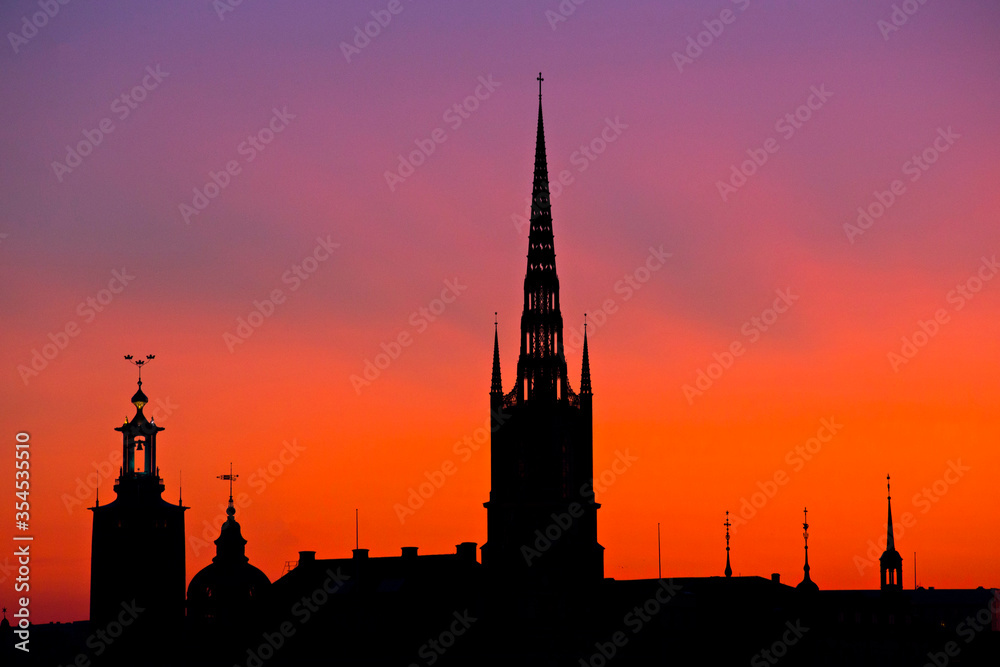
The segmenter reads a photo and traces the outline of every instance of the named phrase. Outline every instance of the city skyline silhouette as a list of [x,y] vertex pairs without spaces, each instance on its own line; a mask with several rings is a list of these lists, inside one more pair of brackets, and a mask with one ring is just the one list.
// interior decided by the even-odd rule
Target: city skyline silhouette
[[[924,43],[948,50],[964,42],[962,28],[996,19],[995,10],[975,5],[947,18],[924,6],[901,25],[860,4],[831,22],[827,40],[856,46],[869,71],[838,62],[806,37],[835,12],[830,6],[778,20],[749,3],[733,2],[728,14],[672,6],[661,62],[636,68],[655,41],[638,2],[618,11],[579,5],[570,16],[518,6],[504,10],[533,24],[537,44],[502,67],[494,60],[447,64],[448,75],[405,77],[434,61],[419,45],[433,12],[373,10],[332,26],[317,7],[308,11],[340,37],[302,49],[339,58],[331,87],[312,85],[321,67],[269,61],[240,84],[223,78],[260,60],[247,43],[223,58],[242,30],[287,49],[303,17],[284,17],[265,38],[268,12],[244,6],[191,25],[181,11],[142,10],[163,20],[150,44],[131,36],[118,71],[73,65],[87,89],[58,88],[70,107],[23,102],[13,107],[8,140],[23,169],[4,172],[10,200],[0,250],[7,253],[5,424],[32,441],[32,623],[73,622],[93,617],[91,515],[107,515],[123,468],[159,477],[165,503],[183,508],[182,567],[184,588],[216,558],[249,563],[272,583],[285,580],[308,551],[318,560],[448,555],[464,564],[474,543],[483,573],[535,551],[556,578],[631,581],[682,578],[701,600],[716,599],[708,580],[752,577],[805,591],[877,591],[885,577],[904,590],[989,590],[999,576],[992,477],[1000,461],[990,438],[1000,395],[992,381],[995,298],[988,177],[997,162],[975,95],[992,95],[978,31],[961,58],[968,79],[956,83],[938,64],[922,77],[909,65]],[[100,35],[125,30],[128,22],[78,23],[66,8],[8,53],[16,67],[3,87],[25,99],[47,79],[51,60],[103,49]],[[116,356],[156,352],[119,430],[137,407],[164,433],[123,464],[122,444],[109,436],[133,388]],[[503,412],[542,385],[576,410],[593,395],[593,417],[513,420]],[[553,48],[610,33],[613,43],[573,64]],[[459,50],[496,55],[498,46],[446,22]],[[162,40],[185,27],[218,40],[192,50],[171,48]],[[561,483],[561,504],[538,511],[529,483]],[[531,537],[551,513],[563,539],[552,552]],[[9,562],[0,556],[0,604],[17,607]],[[212,482],[232,464],[240,477],[231,500]],[[643,95],[639,72],[658,73],[668,95]],[[560,528],[560,513],[591,505],[601,510]],[[628,24],[643,38],[630,41],[606,26]],[[747,47],[754,68],[749,75],[733,60]],[[211,54],[215,67],[201,72],[190,58]],[[499,453],[508,436],[521,462]],[[891,515],[881,485],[891,476]],[[21,7],[0,14],[19,26]],[[558,455],[546,445],[568,432]],[[600,559],[578,561],[583,544]],[[45,122],[52,136],[24,130]],[[13,455],[0,470],[14,479]],[[404,67],[406,49],[422,55]]]

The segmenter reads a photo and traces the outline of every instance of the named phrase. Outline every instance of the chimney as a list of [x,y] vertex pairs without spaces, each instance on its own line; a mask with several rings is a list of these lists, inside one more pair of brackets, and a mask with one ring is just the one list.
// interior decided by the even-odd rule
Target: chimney
[[461,560],[471,562],[477,562],[477,543],[473,542],[464,542],[456,545],[456,554]]
[[302,567],[300,566],[311,564],[315,562],[315,551],[299,551],[299,559],[298,566]]
[[772,573],[771,576],[771,581],[774,583],[780,583],[780,574],[778,573]]
[[369,549],[359,549],[361,548],[352,550],[354,560],[368,560]]
[[418,547],[412,546],[407,547],[401,547],[402,555],[401,553],[402,558],[407,559],[413,559],[417,558],[418,552]]

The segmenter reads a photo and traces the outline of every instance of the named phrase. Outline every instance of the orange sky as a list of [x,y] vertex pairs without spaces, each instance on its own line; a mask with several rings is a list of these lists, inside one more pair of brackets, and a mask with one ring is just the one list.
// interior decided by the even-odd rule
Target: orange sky
[[[188,578],[211,560],[228,489],[214,477],[235,466],[247,554],[273,581],[301,549],[344,558],[354,546],[354,509],[360,508],[360,543],[378,557],[415,545],[424,553],[451,552],[459,541],[485,542],[490,450],[466,448],[487,421],[494,311],[498,311],[504,386],[513,386],[527,237],[515,222],[530,192],[539,69],[544,69],[549,174],[573,177],[552,203],[566,340],[589,312],[595,436],[599,539],[606,548],[606,576],[624,578],[656,576],[656,523],[661,523],[664,576],[720,576],[725,565],[724,511],[739,517],[731,545],[734,572],[801,580],[803,508],[809,506],[811,575],[821,588],[875,588],[885,520],[885,475],[891,472],[897,540],[908,588],[916,550],[920,585],[942,587],[1000,586],[998,486],[1000,286],[988,264],[996,256],[1000,133],[988,109],[997,109],[996,3],[928,4],[888,40],[877,29],[892,3],[850,2],[749,3],[734,24],[682,72],[671,57],[722,8],[682,2],[588,3],[553,29],[535,2],[446,10],[413,4],[350,63],[338,49],[367,10],[305,2],[299,14],[246,3],[221,22],[210,9],[136,8],[112,2],[85,15],[71,6],[6,62],[0,95],[13,102],[0,129],[0,270],[2,447],[0,487],[13,478],[14,434],[32,435],[33,620],[77,620],[88,614],[91,515],[96,488],[109,501],[114,479],[87,476],[117,464],[121,442],[113,428],[131,414],[136,375],[121,356],[156,354],[143,383],[162,433],[158,456],[168,500],[176,501],[183,470]],[[59,181],[50,166],[108,115],[116,127],[71,174]],[[170,74],[127,119],[118,119],[109,105],[159,62]],[[188,225],[178,209],[233,159],[242,170]],[[440,126],[447,134],[423,165],[391,190],[384,176]],[[722,198],[718,184],[771,140],[779,146],[736,191]],[[401,335],[411,343],[359,392],[351,378]],[[268,125],[276,110],[295,116],[251,162],[238,147]],[[456,128],[444,115],[492,75],[500,85]],[[456,470],[401,522],[396,507],[450,461]],[[904,190],[860,236],[844,230],[899,180]],[[778,124],[823,86],[833,93],[790,137]],[[226,335],[277,289],[280,303],[239,344]],[[68,327],[75,333],[35,375],[21,370]],[[13,607],[12,553],[0,554],[0,603]],[[906,167],[950,130],[957,135],[924,171]],[[26,0],[0,8],[0,26],[15,26],[34,5]],[[592,159],[580,157],[610,124],[627,126]],[[580,348],[567,350],[573,386],[579,388]],[[132,276],[120,293],[104,292],[116,271]],[[783,313],[768,314],[780,291],[795,297]],[[646,275],[651,247],[671,256]],[[449,288],[458,296],[439,311],[435,302]],[[699,370],[716,378],[697,396]],[[619,474],[612,467],[626,452],[632,465]],[[10,509],[0,534],[13,532]]]

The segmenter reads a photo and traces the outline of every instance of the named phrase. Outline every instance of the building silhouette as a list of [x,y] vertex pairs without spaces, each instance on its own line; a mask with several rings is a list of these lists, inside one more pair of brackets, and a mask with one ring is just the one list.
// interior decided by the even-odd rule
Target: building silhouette
[[246,552],[247,541],[242,535],[240,524],[236,520],[232,491],[230,491],[226,519],[221,528],[219,538],[215,539],[216,554],[211,563],[194,575],[188,587],[187,600],[187,616],[193,622],[212,628],[237,628],[246,625],[255,611],[254,607],[258,600],[267,594],[271,582],[261,570],[250,564]]
[[178,629],[183,620],[185,603],[185,536],[184,513],[188,507],[172,504],[161,498],[165,488],[157,466],[157,435],[165,429],[146,419],[142,408],[149,402],[143,391],[140,374],[137,390],[130,400],[136,411],[134,417],[114,429],[122,434],[122,466],[114,487],[116,498],[110,503],[89,508],[93,513],[90,614],[91,622],[98,625],[109,623],[118,618],[126,606],[141,609],[140,626]]
[[[415,546],[402,547],[398,556],[373,556],[358,544],[348,558],[318,558],[315,551],[302,550],[273,583],[250,562],[231,496],[212,562],[191,579],[184,622],[184,505],[165,502],[155,456],[159,428],[141,414],[147,399],[140,385],[132,400],[137,414],[122,426],[123,462],[113,503],[94,506],[90,623],[50,624],[34,629],[39,648],[36,664],[80,664],[78,657],[95,658],[88,642],[132,599],[155,621],[119,652],[117,664],[270,667],[301,664],[535,666],[705,664],[858,665],[920,665],[955,656],[949,644],[971,618],[978,624],[971,640],[960,646],[961,665],[997,664],[1000,656],[1000,591],[983,588],[966,590],[902,589],[902,559],[895,548],[889,495],[887,547],[880,560],[880,588],[867,590],[820,590],[810,577],[807,511],[803,521],[804,555],[803,580],[795,587],[780,583],[780,577],[734,576],[730,560],[730,523],[726,512],[726,566],[718,576],[619,580],[603,575],[603,547],[597,542],[597,504],[593,489],[593,412],[588,343],[585,332],[579,394],[570,385],[564,351],[547,174],[540,93],[527,265],[516,379],[510,392],[503,389],[498,327],[495,321],[490,407],[495,428],[491,444],[491,490],[486,506],[488,537],[479,563],[475,542],[460,542],[451,554],[420,554]],[[12,629],[0,621],[0,635]]]
[[584,340],[580,393],[575,393],[570,385],[565,358],[545,148],[540,73],[538,118],[526,272],[523,287],[524,304],[520,324],[520,348],[513,390],[503,393],[498,335],[495,330],[490,408],[496,422],[491,441],[491,489],[487,507],[487,543],[482,546],[482,563],[495,578],[520,580],[526,577],[551,583],[597,581],[603,578],[603,547],[597,542],[597,508],[593,488],[593,401],[586,334]]

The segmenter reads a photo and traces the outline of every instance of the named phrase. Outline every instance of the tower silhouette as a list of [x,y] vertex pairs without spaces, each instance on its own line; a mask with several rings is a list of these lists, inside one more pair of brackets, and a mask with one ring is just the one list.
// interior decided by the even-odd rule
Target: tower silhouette
[[818,586],[810,579],[810,568],[808,560],[808,549],[809,525],[807,519],[808,510],[804,508],[803,534],[804,542],[804,567],[803,565],[804,575],[803,579],[796,587],[797,590],[811,592],[818,591]]
[[117,498],[110,503],[89,508],[93,514],[90,617],[93,624],[101,625],[119,617],[123,611],[137,608],[141,625],[161,631],[175,628],[183,621],[185,598],[184,506],[171,504],[162,498],[164,487],[157,465],[157,435],[165,429],[148,420],[142,412],[148,400],[142,389],[141,367],[154,358],[150,354],[146,360],[135,361],[140,370],[137,390],[131,400],[136,409],[135,417],[114,429],[122,434],[122,466],[114,487]]
[[897,591],[902,590],[902,557],[895,549],[892,517],[891,510],[891,492],[889,484],[890,475],[887,475],[888,512],[887,533],[887,547],[880,557],[881,591]]
[[504,577],[532,577],[552,582],[598,580],[603,579],[603,548],[597,541],[596,504],[593,489],[593,417],[588,345],[584,335],[581,392],[576,395],[569,383],[564,349],[546,159],[541,98],[541,77],[539,73],[539,101],[530,224],[517,375],[513,389],[504,395],[501,377],[498,335],[495,330],[490,406],[495,424],[491,442],[491,491],[487,507],[489,540],[482,547],[483,563],[493,575]]

